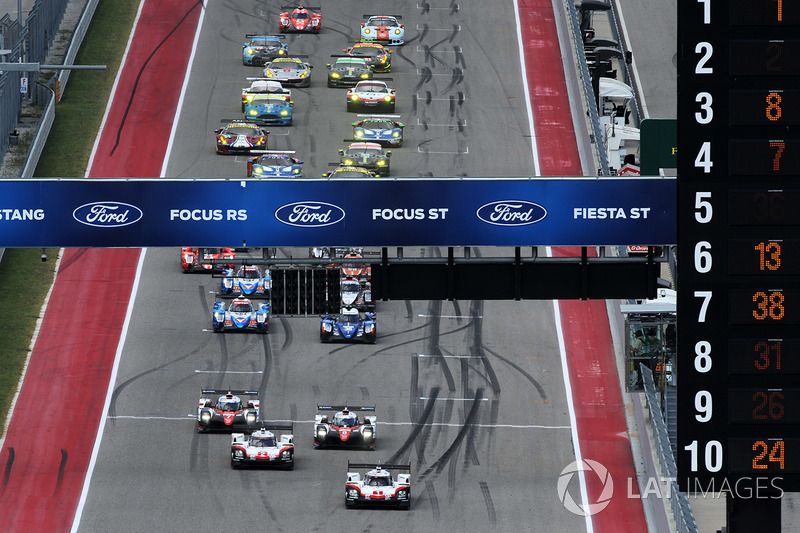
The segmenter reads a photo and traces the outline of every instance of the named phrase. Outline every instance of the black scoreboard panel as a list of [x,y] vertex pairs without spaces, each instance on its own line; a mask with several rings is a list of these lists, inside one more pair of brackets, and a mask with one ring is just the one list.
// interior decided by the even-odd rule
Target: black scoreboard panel
[[697,0],[678,3],[679,86],[678,91],[678,236],[679,244],[678,301],[678,482],[682,488],[731,483],[744,476],[763,476],[785,491],[800,491],[800,3],[786,0]]

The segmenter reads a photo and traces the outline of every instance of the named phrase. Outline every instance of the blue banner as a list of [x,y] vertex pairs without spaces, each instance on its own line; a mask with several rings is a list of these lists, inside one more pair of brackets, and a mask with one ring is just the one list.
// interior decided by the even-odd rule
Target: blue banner
[[180,180],[148,179],[0,180],[0,247],[278,246],[492,246],[672,244],[676,242],[676,180],[667,178],[605,179],[590,178],[530,179],[451,178],[447,179],[297,180]]

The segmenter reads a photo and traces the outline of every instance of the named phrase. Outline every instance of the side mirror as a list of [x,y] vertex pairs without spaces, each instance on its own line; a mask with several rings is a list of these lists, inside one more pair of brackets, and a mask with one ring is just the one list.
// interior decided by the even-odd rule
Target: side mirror
[[386,154],[387,157],[391,157],[392,153],[391,151],[387,151]]
[[325,172],[320,175],[323,177],[329,177],[331,174],[331,172]]
[[399,124],[398,122],[398,127],[403,128],[405,127],[405,124],[401,122]]
[[329,70],[331,68],[331,64],[326,64],[326,66]]
[[300,165],[304,164],[304,161],[302,160],[297,160],[296,164],[300,164]]
[[215,135],[216,134],[220,134],[222,132],[222,128],[218,128],[214,130]]
[[344,151],[343,149],[339,149],[338,151],[339,155],[344,155]]
[[358,123],[357,122],[353,122],[352,121],[351,126],[356,127]]
[[307,64],[307,65],[309,69],[313,69],[314,68],[313,65]]

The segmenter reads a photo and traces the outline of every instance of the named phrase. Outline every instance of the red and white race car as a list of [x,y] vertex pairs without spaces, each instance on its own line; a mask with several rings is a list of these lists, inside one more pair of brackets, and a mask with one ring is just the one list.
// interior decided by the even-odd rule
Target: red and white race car
[[301,4],[297,6],[281,6],[282,11],[279,16],[279,29],[281,33],[292,32],[319,33],[322,26],[322,16],[320,12],[321,7],[304,6]]
[[359,417],[357,412],[375,412],[375,406],[357,406],[349,407],[342,405],[318,405],[317,410],[323,412],[335,411],[333,415],[319,413],[315,416],[314,437],[314,449],[329,446],[348,446],[363,447],[367,449],[374,449],[377,433],[376,416],[369,416]]
[[395,90],[388,87],[385,82],[376,80],[359,81],[354,88],[348,89],[346,96],[347,112],[361,112],[366,109],[372,112],[376,109],[387,112],[394,112],[395,108],[396,98]]
[[[411,505],[410,496],[411,489],[410,478],[410,464],[403,465],[397,464],[385,464],[381,465],[352,463],[348,462],[347,480],[345,486],[345,503],[347,508],[352,508],[358,506],[390,506],[405,510],[409,510]],[[397,475],[396,479],[392,479],[391,470],[408,472]],[[358,472],[351,471],[355,469],[369,469],[363,476]]]
[[[231,467],[237,469],[242,467],[265,466],[281,466],[291,470],[294,466],[293,424],[278,424],[270,422],[265,422],[260,424],[258,429],[249,434],[241,433],[232,433],[231,438]],[[281,434],[279,441],[273,431],[288,430],[288,434]]]
[[235,259],[235,252],[233,248],[202,248],[182,247],[180,254],[181,268],[183,273],[198,272],[212,272],[214,266],[208,261],[213,260],[218,260]]

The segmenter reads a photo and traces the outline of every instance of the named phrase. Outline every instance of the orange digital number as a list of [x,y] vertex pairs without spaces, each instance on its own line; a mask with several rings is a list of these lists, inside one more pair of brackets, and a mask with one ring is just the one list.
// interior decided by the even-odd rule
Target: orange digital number
[[777,0],[777,21],[782,23],[783,19],[783,11],[782,13],[783,0]]
[[776,271],[780,269],[781,265],[781,258],[782,246],[777,242],[770,241],[768,242],[759,242],[754,248],[754,250],[759,252],[759,267],[761,271],[767,270],[772,271]]
[[757,370],[763,371],[768,370],[772,365],[777,370],[781,370],[781,341],[757,341],[753,347],[754,351],[758,357],[754,361],[754,365]]
[[782,291],[777,290],[773,291],[758,291],[753,294],[752,301],[756,304],[756,308],[752,312],[752,316],[759,321],[768,319],[778,321],[783,319],[785,312],[784,305],[784,297]]
[[776,149],[772,164],[774,173],[780,171],[780,162],[782,155],[785,150],[785,141],[770,141],[769,146]]
[[[752,460],[752,470],[765,470],[769,469],[770,463],[776,463],[779,470],[784,470],[785,466],[785,444],[783,440],[776,440],[771,442],[771,447],[766,440],[757,440],[752,445],[752,451],[757,453]],[[765,460],[766,458],[766,462],[761,462]]]
[[777,391],[758,391],[752,394],[752,401],[756,403],[752,411],[752,418],[755,420],[772,420],[777,421],[783,419],[785,415],[784,396],[783,392]]
[[780,120],[782,116],[782,110],[781,106],[782,98],[781,94],[772,90],[765,98],[766,102],[765,115],[768,120],[772,122],[776,122]]

